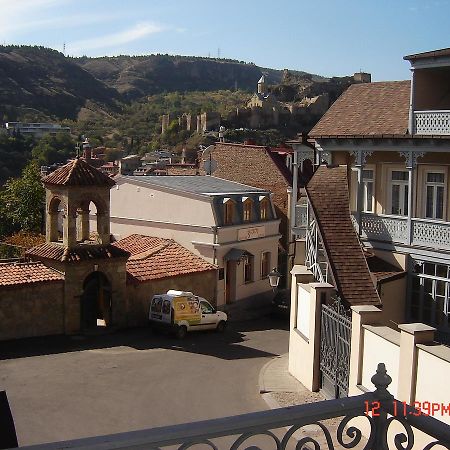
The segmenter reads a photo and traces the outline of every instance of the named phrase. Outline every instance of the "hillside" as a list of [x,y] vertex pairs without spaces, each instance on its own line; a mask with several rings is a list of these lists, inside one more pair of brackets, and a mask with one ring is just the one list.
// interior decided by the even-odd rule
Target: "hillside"
[[57,51],[40,47],[16,46],[0,46],[0,118],[10,120],[21,119],[25,111],[32,110],[39,116],[46,116],[58,119],[76,119],[79,111],[86,106],[94,110],[117,111],[121,96],[117,91],[107,86],[81,67]]
[[[150,55],[146,56],[127,56],[92,58],[83,57],[72,60],[107,85],[114,88],[128,100],[136,100],[143,97],[164,92],[170,92],[234,90],[254,91],[256,83],[263,73],[267,75],[270,82],[276,84],[282,81],[283,71],[259,67],[253,64],[231,60],[181,56],[157,55]],[[305,74],[304,72],[292,71],[298,76]]]

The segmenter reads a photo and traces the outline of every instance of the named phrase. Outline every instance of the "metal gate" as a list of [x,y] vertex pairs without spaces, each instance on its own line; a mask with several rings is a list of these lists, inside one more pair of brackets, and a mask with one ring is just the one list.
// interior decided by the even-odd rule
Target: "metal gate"
[[348,396],[351,331],[351,316],[349,311],[344,307],[339,299],[335,299],[334,303],[329,306],[323,303],[321,311],[321,334],[320,357],[320,365],[322,386],[322,390],[326,397],[331,398],[339,398]]

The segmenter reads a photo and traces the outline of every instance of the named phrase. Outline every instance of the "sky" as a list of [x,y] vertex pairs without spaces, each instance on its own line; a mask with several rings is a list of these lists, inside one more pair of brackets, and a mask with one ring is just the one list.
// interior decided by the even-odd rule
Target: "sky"
[[0,0],[0,44],[16,44],[39,45],[52,48],[71,56],[107,56],[123,54],[140,55],[156,53],[228,58],[254,63],[259,66],[280,69],[302,70],[325,76],[344,76],[360,71],[371,72],[373,81],[410,79],[409,63],[403,60],[404,55],[450,47],[450,0],[225,0],[20,0]]

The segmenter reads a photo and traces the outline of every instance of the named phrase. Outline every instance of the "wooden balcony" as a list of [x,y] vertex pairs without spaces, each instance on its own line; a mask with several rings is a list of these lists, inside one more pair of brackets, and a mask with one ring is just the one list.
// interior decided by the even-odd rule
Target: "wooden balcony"
[[431,111],[414,111],[414,133],[418,135],[450,135],[450,110],[435,110]]
[[408,228],[408,222],[407,217],[387,215],[378,215],[367,213],[361,213],[361,219],[362,237],[374,241],[389,242],[407,245],[430,248],[436,250],[450,250],[450,222],[418,218],[411,218],[411,234],[409,237]]

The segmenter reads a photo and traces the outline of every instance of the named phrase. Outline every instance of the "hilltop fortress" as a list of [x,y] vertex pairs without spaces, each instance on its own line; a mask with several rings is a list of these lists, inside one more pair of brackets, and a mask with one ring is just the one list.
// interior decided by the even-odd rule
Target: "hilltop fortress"
[[[371,75],[367,73],[356,73],[351,77],[335,78],[322,82],[314,82],[309,79],[303,80],[291,80],[290,74],[286,69],[282,84],[275,86],[268,86],[265,75],[262,75],[257,84],[257,91],[253,94],[244,107],[236,109],[223,118],[217,111],[203,113],[196,115],[189,113],[184,113],[177,118],[180,129],[200,133],[216,130],[222,125],[232,128],[266,129],[273,128],[296,128],[301,124],[313,124],[323,115],[330,105],[350,84],[359,83],[366,83],[371,81]],[[173,119],[169,113],[162,116],[161,127],[161,134],[165,133]]]

